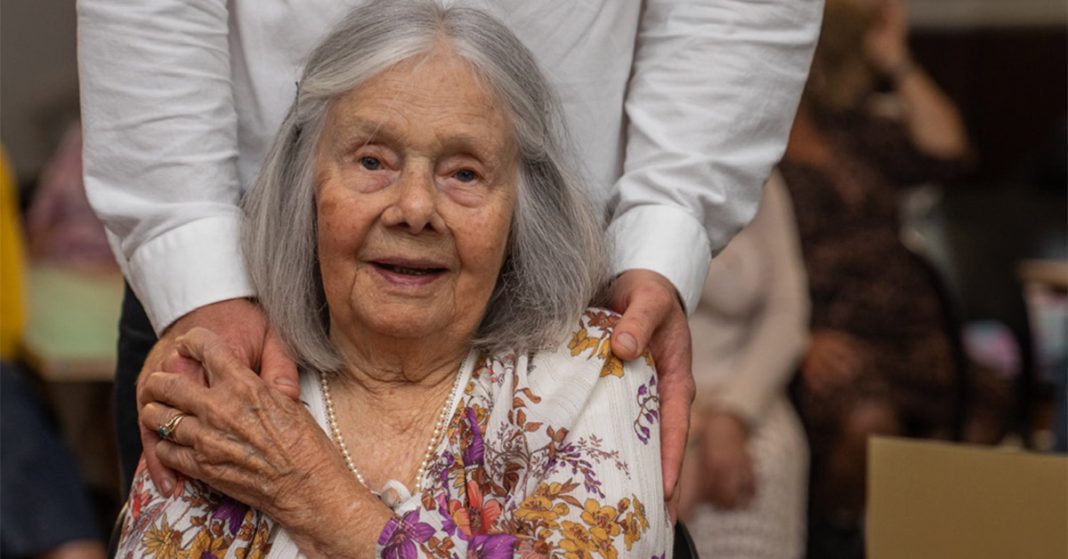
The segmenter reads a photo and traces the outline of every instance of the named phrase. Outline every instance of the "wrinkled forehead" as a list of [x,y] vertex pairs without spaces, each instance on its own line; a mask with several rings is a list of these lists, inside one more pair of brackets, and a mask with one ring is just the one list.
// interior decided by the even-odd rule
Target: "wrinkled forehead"
[[403,61],[377,74],[335,100],[331,107],[328,128],[332,129],[334,136],[378,134],[389,135],[409,135],[415,132],[431,133],[444,139],[449,137],[475,144],[483,151],[499,152],[499,158],[511,155],[515,149],[514,125],[510,113],[485,76],[472,64],[448,46]]

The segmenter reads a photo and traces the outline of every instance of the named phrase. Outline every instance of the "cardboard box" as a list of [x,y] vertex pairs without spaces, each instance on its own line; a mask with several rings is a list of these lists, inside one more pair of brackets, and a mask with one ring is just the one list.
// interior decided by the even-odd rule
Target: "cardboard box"
[[866,535],[868,558],[873,559],[956,559],[1064,559],[1068,558],[1068,458],[1062,455],[1049,455],[931,442],[875,437],[869,441],[868,510]]

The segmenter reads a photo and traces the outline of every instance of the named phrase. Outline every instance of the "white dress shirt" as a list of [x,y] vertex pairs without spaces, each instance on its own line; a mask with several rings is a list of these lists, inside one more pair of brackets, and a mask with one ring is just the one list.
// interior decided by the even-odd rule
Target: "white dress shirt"
[[[710,259],[754,214],[764,180],[782,153],[818,32],[823,0],[583,0],[470,0],[502,20],[531,49],[561,96],[577,160],[610,221],[616,271],[641,268],[661,273],[674,283],[688,309],[695,309]],[[255,295],[240,255],[240,197],[255,175],[270,140],[294,96],[303,58],[357,0],[79,0],[79,60],[83,114],[85,183],[91,203],[104,222],[121,267],[158,333],[192,309],[217,301]]]

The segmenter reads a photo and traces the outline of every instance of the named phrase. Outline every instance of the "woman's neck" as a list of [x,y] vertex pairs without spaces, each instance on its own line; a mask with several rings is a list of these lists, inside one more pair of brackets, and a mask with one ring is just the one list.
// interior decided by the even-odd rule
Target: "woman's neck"
[[[351,452],[354,463],[373,490],[380,490],[387,481],[392,479],[414,484],[419,465],[427,454],[429,445],[435,445],[435,428],[442,429],[452,411],[448,408],[454,393],[464,387],[457,387],[469,352],[465,345],[452,345],[453,351],[440,351],[445,345],[438,348],[405,344],[396,345],[381,341],[350,346],[339,340],[335,341],[345,361],[345,367],[328,377],[329,388],[337,426]],[[397,351],[404,346],[407,351]]]
[[335,336],[334,341],[345,363],[341,370],[331,376],[331,388],[345,404],[365,411],[361,416],[392,432],[388,423],[404,432],[407,425],[420,422],[427,413],[434,414],[444,404],[443,400],[452,389],[460,368],[469,351],[467,341],[438,339],[431,341],[408,339],[388,339],[363,333],[357,336]]

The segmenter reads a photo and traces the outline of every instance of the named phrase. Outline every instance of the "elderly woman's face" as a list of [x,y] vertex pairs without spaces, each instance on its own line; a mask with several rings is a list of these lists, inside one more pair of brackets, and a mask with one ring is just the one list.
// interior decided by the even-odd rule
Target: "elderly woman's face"
[[468,64],[447,48],[425,59],[408,61],[372,79],[333,103],[318,151],[316,165],[319,257],[325,293],[330,309],[332,335],[368,332],[403,338],[419,338],[449,332],[473,334],[482,317],[502,265],[517,192],[517,151],[510,120]]

